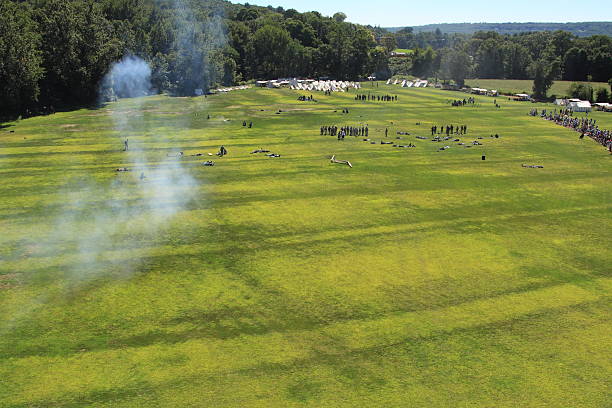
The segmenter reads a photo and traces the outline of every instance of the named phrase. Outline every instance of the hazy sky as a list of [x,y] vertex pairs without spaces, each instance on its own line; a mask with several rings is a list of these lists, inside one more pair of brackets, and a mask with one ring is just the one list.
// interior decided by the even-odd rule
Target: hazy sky
[[338,11],[343,11],[351,22],[389,27],[402,26],[412,26],[436,23],[467,22],[569,22],[592,21],[612,21],[612,0],[583,0],[579,1],[557,0],[552,1],[530,0],[499,0],[495,1],[483,0],[433,0],[422,2],[416,2],[405,0],[377,0],[373,1],[351,0],[250,0],[249,4],[281,6],[287,9],[291,8],[301,11],[318,11],[325,15],[332,15]]

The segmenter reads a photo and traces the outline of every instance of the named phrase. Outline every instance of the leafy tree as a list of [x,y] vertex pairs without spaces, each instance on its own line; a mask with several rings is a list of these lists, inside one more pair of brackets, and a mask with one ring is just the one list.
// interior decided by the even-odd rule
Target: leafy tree
[[591,50],[588,63],[589,71],[592,75],[594,81],[605,82],[612,77],[612,46],[593,49]]
[[504,57],[504,77],[511,79],[525,79],[529,77],[528,68],[532,63],[532,60],[528,50],[525,46],[514,43],[507,43],[503,49]]
[[254,72],[256,77],[263,78],[275,78],[287,76],[294,74],[290,71],[291,59],[297,57],[297,45],[286,30],[277,26],[270,25],[266,25],[255,32],[250,45],[250,57],[254,64]]
[[36,10],[35,16],[44,40],[41,44],[45,77],[41,84],[41,99],[46,103],[61,105],[66,104],[76,105],[84,104],[96,99],[98,91],[98,85],[112,62],[120,58],[122,54],[120,41],[113,37],[114,32],[112,24],[104,17],[99,4],[92,2],[68,2],[61,0],[48,0],[40,9]]
[[37,31],[37,27],[31,16],[30,10],[10,1],[8,2],[0,2],[0,53],[1,57],[0,62],[0,113],[18,113],[32,107],[37,100],[39,95],[38,81],[43,77],[42,58],[39,49],[41,38]]
[[[392,76],[392,71],[389,64],[389,58],[387,58],[387,53],[385,49],[381,47],[377,47],[370,51],[370,55],[369,57],[371,66],[370,67],[369,72],[372,72],[377,78],[382,79],[386,79]],[[401,60],[408,61],[410,60],[406,58],[401,58]]]
[[419,48],[415,49],[412,55],[413,73],[417,76],[422,77],[426,77],[430,75],[433,71],[435,58],[435,51],[429,46],[428,48],[424,50]]
[[568,80],[585,80],[589,71],[589,66],[588,55],[585,49],[573,47],[565,54],[564,61],[564,72],[563,79]]
[[546,99],[548,91],[553,84],[555,78],[559,71],[560,63],[556,61],[548,67],[541,60],[535,63],[533,70],[534,70],[533,97],[536,99]]
[[465,84],[465,79],[469,76],[471,69],[471,63],[469,55],[465,51],[451,50],[445,53],[442,59],[440,70],[441,78],[447,80],[453,80],[459,87],[463,87]]
[[380,41],[382,46],[385,51],[385,52],[390,53],[397,48],[397,42],[394,36],[384,36],[386,37],[382,37]]
[[572,98],[574,98],[591,101],[592,102],[594,100],[593,97],[594,92],[592,86],[588,84],[578,83],[572,83],[569,88],[568,92]]
[[313,47],[318,45],[318,40],[316,34],[314,30],[310,25],[306,24],[299,20],[295,19],[286,19],[284,25],[285,29],[289,32],[292,38],[300,42],[304,46]]
[[347,17],[345,13],[339,12],[338,12],[333,15],[333,19],[337,22],[341,23],[345,21]]
[[242,22],[255,20],[260,17],[259,16],[259,12],[255,9],[250,7],[245,7],[240,9],[240,10],[237,14],[236,19],[239,21],[244,21]]
[[504,56],[501,44],[497,38],[488,38],[481,43],[477,53],[476,54],[477,74],[479,78],[503,78],[504,72]]
[[610,99],[610,94],[607,89],[602,87],[603,88],[598,88],[596,92],[596,102],[603,103],[607,103]]

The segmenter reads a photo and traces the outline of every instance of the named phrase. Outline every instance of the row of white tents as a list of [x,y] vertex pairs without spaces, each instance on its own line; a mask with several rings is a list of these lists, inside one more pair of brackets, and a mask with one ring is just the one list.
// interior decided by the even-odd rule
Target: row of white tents
[[419,79],[412,81],[406,80],[402,80],[394,79],[396,80],[389,79],[386,84],[389,85],[399,85],[403,88],[424,88],[428,86],[428,81],[426,80],[419,80]]
[[225,93],[238,90],[245,90],[250,88],[250,86],[244,85],[242,86],[231,87],[225,88],[220,88],[213,91],[213,92],[224,93]]
[[325,81],[303,82],[295,81],[290,84],[290,88],[296,90],[315,91],[330,92],[346,92],[347,89],[360,89],[362,85],[358,82],[342,81]]
[[347,89],[360,89],[362,85],[358,82],[329,80],[323,81],[319,81],[311,79],[278,79],[280,80],[258,81],[255,84],[259,87],[278,88],[287,87],[293,90],[315,91],[346,92]]

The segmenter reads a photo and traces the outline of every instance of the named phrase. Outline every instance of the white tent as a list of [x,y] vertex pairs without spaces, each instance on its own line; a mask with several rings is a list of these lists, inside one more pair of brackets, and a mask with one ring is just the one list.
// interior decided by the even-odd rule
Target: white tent
[[580,101],[574,102],[576,101],[572,102],[569,102],[568,106],[572,111],[577,112],[589,112],[593,109],[589,101]]

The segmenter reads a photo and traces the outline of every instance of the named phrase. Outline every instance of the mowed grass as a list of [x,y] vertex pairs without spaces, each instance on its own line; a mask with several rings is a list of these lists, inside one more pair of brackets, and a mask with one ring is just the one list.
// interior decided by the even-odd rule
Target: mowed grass
[[[501,93],[522,93],[533,94],[533,80],[510,80],[488,79],[469,79],[464,82],[471,87],[479,87],[492,90],[497,90]],[[573,81],[555,81],[548,92],[549,96],[554,95],[558,97],[565,97],[569,96],[569,89]],[[604,88],[610,90],[610,86],[606,83],[602,82],[583,82],[577,81],[578,83],[589,84],[596,90],[600,88]]]
[[[162,96],[122,101],[98,110],[83,110],[24,120],[0,130],[0,406],[5,407],[531,407],[603,407],[609,404],[611,255],[612,223],[612,156],[591,140],[580,141],[576,133],[527,114],[534,104],[506,101],[496,110],[492,98],[478,97],[475,107],[451,108],[448,103],[460,94],[444,91],[368,85],[364,92],[399,94],[398,103],[355,102],[353,94],[315,95],[319,102],[297,102],[297,91],[256,89],[203,98],[170,98]],[[167,155],[215,152],[223,144],[230,153],[210,168],[200,164],[209,157],[183,157],[182,164],[196,182],[188,189],[193,196],[178,212],[153,227],[154,211],[143,199],[137,178],[113,170],[129,164],[121,142],[128,136],[131,148],[143,151],[152,170],[178,160]],[[416,143],[415,149],[400,149],[347,137],[344,143],[318,133],[320,125],[356,125],[368,123],[372,140],[394,139],[398,130],[412,133],[398,143]],[[483,146],[466,147],[415,139],[416,135],[429,136],[431,124],[468,124],[467,144],[479,137]],[[114,128],[112,114],[122,110],[138,129],[121,133]],[[283,155],[278,160],[249,153],[261,147]],[[612,115],[594,112],[602,127],[612,127]],[[329,163],[332,155],[353,162],[353,168]],[[520,164],[542,164],[545,169],[524,169]],[[160,190],[160,206],[173,206]],[[242,120],[253,121],[253,130],[242,127]],[[127,221],[120,211],[131,209]]]

